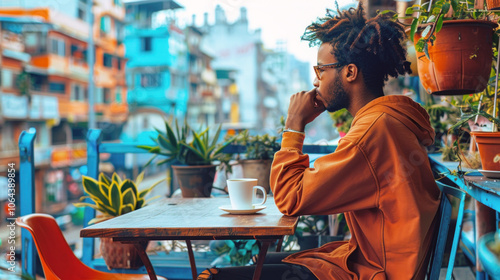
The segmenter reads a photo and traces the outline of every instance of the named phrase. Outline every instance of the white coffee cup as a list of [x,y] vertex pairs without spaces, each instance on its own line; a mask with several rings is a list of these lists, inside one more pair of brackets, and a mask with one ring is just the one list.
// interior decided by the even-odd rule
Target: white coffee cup
[[[257,186],[257,179],[249,178],[240,178],[238,179],[228,179],[227,182],[228,190],[232,208],[235,210],[245,210],[252,209],[256,206],[263,205],[267,199],[267,195],[265,189],[261,186]],[[260,190],[263,194],[263,199],[260,203],[252,204],[253,198],[256,197],[257,190]]]

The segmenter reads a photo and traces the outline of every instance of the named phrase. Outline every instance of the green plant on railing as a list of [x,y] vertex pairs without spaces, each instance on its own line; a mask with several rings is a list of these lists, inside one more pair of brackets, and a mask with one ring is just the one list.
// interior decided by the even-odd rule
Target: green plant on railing
[[270,136],[269,134],[255,135],[250,135],[249,130],[244,130],[236,136],[234,143],[237,144],[242,145],[246,147],[245,159],[262,159],[264,160],[273,158],[276,151],[280,150],[280,145],[277,141],[277,136]]
[[215,161],[219,161],[223,163],[227,163],[231,157],[223,152],[223,149],[234,141],[234,136],[221,144],[218,143],[222,126],[219,125],[214,136],[210,138],[210,130],[208,127],[202,131],[198,132],[193,129],[185,121],[183,126],[179,127],[178,122],[175,120],[175,132],[167,121],[165,121],[165,132],[155,128],[157,134],[156,138],[152,138],[156,145],[139,145],[138,147],[146,150],[155,155],[145,164],[148,165],[159,155],[167,157],[156,164],[159,165],[170,162],[174,162],[185,165],[207,165],[211,164]]
[[212,242],[210,247],[212,251],[226,262],[228,262],[234,266],[243,266],[248,264],[253,256],[258,254],[260,249],[257,241],[252,239],[253,240],[230,240],[218,241]]
[[113,173],[111,179],[103,173],[99,174],[98,180],[87,176],[82,176],[82,181],[83,187],[87,195],[82,197],[81,201],[89,197],[95,204],[87,203],[86,202],[74,203],[75,207],[91,207],[101,213],[89,222],[89,224],[95,223],[130,212],[145,206],[149,202],[154,199],[158,198],[158,196],[145,200],[146,195],[152,191],[154,187],[164,180],[164,179],[158,181],[151,186],[143,190],[139,191],[137,187],[142,181],[144,177],[144,171],[138,175],[135,182],[129,179],[122,180],[117,173]]

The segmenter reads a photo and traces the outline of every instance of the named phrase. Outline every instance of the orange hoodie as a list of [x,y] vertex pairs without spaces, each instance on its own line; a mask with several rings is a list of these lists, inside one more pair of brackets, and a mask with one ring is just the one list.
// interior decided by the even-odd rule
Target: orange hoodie
[[281,148],[275,155],[271,173],[271,186],[276,204],[282,213],[289,215],[319,215],[344,213],[352,236],[349,241],[331,242],[319,248],[300,252],[290,256],[283,261],[306,266],[319,279],[392,279],[396,280],[423,279],[427,268],[426,257],[432,242],[433,221],[439,205],[440,192],[434,180],[424,146],[433,144],[434,132],[430,125],[428,113],[418,104],[405,96],[384,96],[371,101],[358,112],[347,135],[341,139],[335,152],[315,160],[314,168],[309,168],[309,157],[301,152],[304,136],[298,133],[284,132]]

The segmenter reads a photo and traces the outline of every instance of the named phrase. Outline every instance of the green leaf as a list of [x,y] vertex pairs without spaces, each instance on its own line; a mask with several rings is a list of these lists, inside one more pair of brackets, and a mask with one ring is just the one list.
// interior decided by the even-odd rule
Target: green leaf
[[256,242],[256,240],[248,240],[245,245],[244,248],[244,249],[249,250],[251,250],[253,246]]
[[428,25],[422,32],[421,34],[422,38],[426,38],[430,31],[432,27],[431,25]]
[[116,182],[119,186],[120,184],[121,186],[122,180],[118,175],[116,172],[114,173],[113,173],[112,177],[112,181]]
[[438,21],[436,23],[436,27],[435,31],[436,33],[440,31],[442,27],[444,18],[444,15],[441,15],[438,19]]
[[143,180],[144,176],[144,172],[146,171],[142,171],[137,177],[135,181],[135,185],[137,186],[140,185],[140,184]]
[[100,173],[98,178],[99,182],[101,182],[107,185],[108,187],[111,183],[111,179],[104,173],[102,172]]
[[101,201],[105,201],[108,199],[101,192],[98,181],[90,177],[83,175],[82,178],[82,184],[84,189],[86,193],[97,198],[97,199]]
[[140,197],[137,201],[136,205],[136,209],[138,209],[143,208],[141,207],[145,205],[145,201],[144,199],[140,199]]
[[86,203],[74,203],[72,204],[76,207],[90,207],[98,211],[105,212],[105,210],[104,210],[98,206],[94,204]]
[[[137,196],[136,196],[131,188],[130,188],[123,192],[122,194],[122,198],[121,205],[132,205],[131,210],[135,210],[135,208],[137,201]],[[124,213],[119,213],[120,215]]]
[[178,143],[177,142],[177,138],[174,133],[171,127],[168,123],[169,122],[165,122],[166,132],[166,133],[168,137],[169,141],[173,147],[177,147]]
[[109,191],[109,185],[107,185],[101,182],[102,183],[99,183],[100,192],[106,197],[106,201],[110,200],[109,199],[108,195]]
[[410,39],[413,43],[414,42],[414,38],[416,30],[417,30],[418,24],[418,20],[416,19],[414,20],[413,21],[411,27],[410,35]]
[[421,52],[425,51],[424,50],[424,48],[427,44],[427,43],[424,39],[420,38],[422,39],[419,39],[415,45],[415,47],[416,51]]
[[428,50],[428,44],[426,43],[423,48],[423,50],[427,58],[430,59],[430,56]]
[[443,14],[442,16],[447,13],[448,13],[448,12],[450,8],[450,4],[451,3],[447,2],[443,4],[442,9],[442,14]]
[[[136,198],[138,194],[138,190],[136,184],[129,179],[127,179],[123,181],[119,188],[121,194],[123,195],[128,189],[132,190],[132,195]],[[135,206],[135,203],[134,204]]]
[[111,207],[112,207],[118,211],[120,211],[119,210],[121,206],[121,197],[118,184],[115,182],[113,182],[110,187],[108,196],[110,197]]
[[459,7],[459,0],[451,0],[451,5],[454,11],[458,11],[460,10]]
[[131,212],[135,210],[133,205],[131,204],[127,204],[122,206],[121,205],[120,211],[120,215],[121,215]]
[[414,8],[412,7],[408,7],[405,12],[405,15],[412,15],[414,11]]

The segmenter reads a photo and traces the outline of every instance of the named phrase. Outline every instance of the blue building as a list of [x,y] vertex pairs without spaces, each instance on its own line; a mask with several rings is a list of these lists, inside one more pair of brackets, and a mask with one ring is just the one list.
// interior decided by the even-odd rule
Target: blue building
[[[155,127],[163,127],[163,119],[173,117],[182,120],[186,114],[188,101],[188,53],[186,45],[184,32],[175,25],[175,10],[183,7],[171,0],[159,0],[155,1],[125,1],[127,26],[125,32],[125,43],[127,62],[126,69],[127,83],[129,87],[127,100],[130,107],[130,116],[126,133],[134,139],[143,131],[151,130]],[[159,14],[165,17],[160,19]]]

